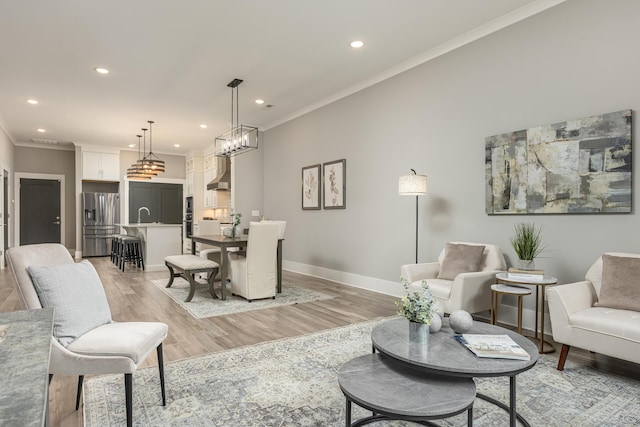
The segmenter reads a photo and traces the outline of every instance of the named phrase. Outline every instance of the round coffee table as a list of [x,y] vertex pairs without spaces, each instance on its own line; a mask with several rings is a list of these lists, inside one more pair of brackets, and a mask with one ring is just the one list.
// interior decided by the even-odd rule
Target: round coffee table
[[517,418],[524,426],[531,426],[516,410],[516,375],[532,368],[538,360],[538,354],[537,347],[528,339],[523,336],[502,327],[475,321],[469,334],[508,335],[531,356],[529,361],[488,358],[478,358],[455,339],[455,334],[449,325],[448,318],[443,319],[443,325],[439,332],[430,334],[427,346],[412,343],[409,338],[409,330],[408,321],[404,318],[397,318],[380,324],[374,328],[371,335],[373,348],[387,356],[412,366],[433,374],[472,378],[477,377],[491,377],[508,376],[510,381],[510,394],[509,405],[477,392],[477,396],[508,411],[510,419],[510,426],[515,427]]
[[[473,416],[472,408],[476,395],[476,387],[474,381],[470,378],[435,375],[415,368],[378,353],[361,356],[353,359],[343,365],[338,372],[339,385],[346,399],[345,426],[354,427],[385,420],[405,420],[428,426],[437,426],[428,420],[447,418],[467,411],[468,426],[472,426]],[[352,402],[373,412],[374,414],[351,423],[351,406]]]

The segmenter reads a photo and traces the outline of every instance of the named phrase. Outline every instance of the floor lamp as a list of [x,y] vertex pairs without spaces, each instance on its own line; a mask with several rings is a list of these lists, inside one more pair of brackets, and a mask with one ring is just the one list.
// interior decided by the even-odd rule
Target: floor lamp
[[398,186],[398,191],[399,195],[410,196],[415,196],[416,200],[416,265],[418,262],[418,196],[425,195],[427,194],[427,175],[417,175],[415,170],[411,169],[412,174],[399,177]]

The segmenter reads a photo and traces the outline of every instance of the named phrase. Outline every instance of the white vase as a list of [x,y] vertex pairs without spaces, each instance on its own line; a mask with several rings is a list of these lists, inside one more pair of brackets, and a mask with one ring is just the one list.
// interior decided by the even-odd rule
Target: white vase
[[428,341],[428,337],[430,332],[428,324],[420,323],[409,321],[409,339],[411,343],[422,344],[426,344]]

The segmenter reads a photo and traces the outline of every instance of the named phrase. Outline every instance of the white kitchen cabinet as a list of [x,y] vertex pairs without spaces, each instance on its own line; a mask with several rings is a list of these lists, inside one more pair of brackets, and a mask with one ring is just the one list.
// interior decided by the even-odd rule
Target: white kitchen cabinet
[[186,173],[185,180],[186,181],[185,188],[185,196],[192,196],[194,193],[194,179],[195,173],[193,172],[188,172],[190,173]]
[[106,153],[87,151],[82,151],[82,161],[83,165],[82,174],[84,180],[113,181],[119,181],[120,170],[119,155],[114,153]]

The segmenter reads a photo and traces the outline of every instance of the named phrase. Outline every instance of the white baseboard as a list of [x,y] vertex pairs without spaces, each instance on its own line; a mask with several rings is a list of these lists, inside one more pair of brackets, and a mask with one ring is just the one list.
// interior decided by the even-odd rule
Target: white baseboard
[[283,269],[289,271],[333,281],[345,285],[368,290],[388,295],[400,297],[402,295],[403,289],[399,281],[395,282],[335,270],[289,261],[283,260]]
[[[283,261],[283,269],[289,271],[323,279],[329,280],[352,287],[364,289],[396,297],[400,297],[404,291],[399,281],[395,282],[320,267],[284,260]],[[516,327],[517,325],[517,307],[508,305],[500,305],[498,312],[499,318],[499,323]],[[531,332],[535,329],[535,310],[523,308],[522,323],[522,328]],[[551,329],[549,313],[545,311],[545,326],[544,324],[545,335],[551,335]],[[478,317],[489,320],[489,312],[481,313]]]

